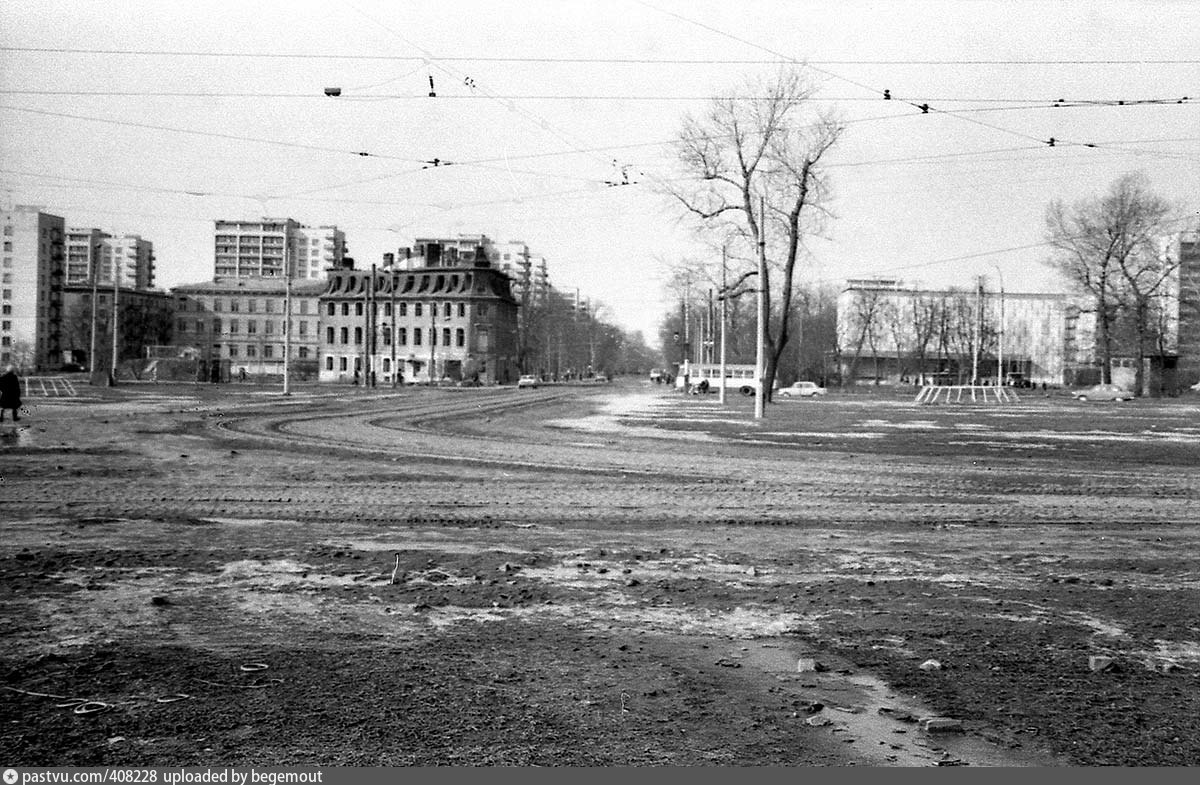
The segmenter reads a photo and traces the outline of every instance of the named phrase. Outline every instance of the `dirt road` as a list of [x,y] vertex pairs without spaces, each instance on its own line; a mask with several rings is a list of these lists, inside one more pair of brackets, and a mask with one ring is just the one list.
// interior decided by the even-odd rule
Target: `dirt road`
[[26,765],[435,764],[642,765],[1194,765],[1200,762],[1200,405],[1185,401],[1090,404],[1034,397],[1014,406],[916,406],[904,397],[842,396],[779,403],[755,424],[748,401],[684,396],[631,382],[588,388],[356,391],[307,388],[288,398],[252,386],[82,388],[76,398],[38,398],[23,429],[0,431],[0,615],[4,621],[0,760]]

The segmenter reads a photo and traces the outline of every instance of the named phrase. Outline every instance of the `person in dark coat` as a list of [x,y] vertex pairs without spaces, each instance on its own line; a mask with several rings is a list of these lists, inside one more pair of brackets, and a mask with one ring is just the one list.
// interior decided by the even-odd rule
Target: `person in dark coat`
[[20,382],[13,366],[8,364],[0,378],[0,422],[3,421],[4,410],[12,409],[14,422],[19,421],[19,409],[21,405],[20,392]]

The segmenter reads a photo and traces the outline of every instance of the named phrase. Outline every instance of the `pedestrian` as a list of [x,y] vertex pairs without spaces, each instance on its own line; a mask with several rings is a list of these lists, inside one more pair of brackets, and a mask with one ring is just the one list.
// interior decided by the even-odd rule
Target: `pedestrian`
[[12,364],[6,366],[4,372],[0,377],[0,422],[3,421],[4,410],[12,409],[14,422],[20,421],[19,410],[21,405],[20,392],[20,381]]

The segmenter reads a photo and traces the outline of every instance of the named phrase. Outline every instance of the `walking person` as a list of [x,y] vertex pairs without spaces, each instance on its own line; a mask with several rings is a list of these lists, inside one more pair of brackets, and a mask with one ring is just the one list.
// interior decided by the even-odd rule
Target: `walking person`
[[20,421],[19,410],[21,405],[20,392],[20,382],[13,365],[7,365],[3,373],[0,377],[0,422],[3,422],[3,414],[6,409],[12,409],[14,422]]

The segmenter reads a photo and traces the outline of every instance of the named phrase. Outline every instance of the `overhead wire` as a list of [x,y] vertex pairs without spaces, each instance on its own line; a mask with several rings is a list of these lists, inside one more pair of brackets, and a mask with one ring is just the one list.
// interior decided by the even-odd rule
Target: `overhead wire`
[[[203,51],[61,47],[0,46],[0,51],[32,53],[229,58],[294,59],[379,61],[425,61],[428,57],[411,55],[380,55],[298,52],[240,52],[215,50]],[[809,60],[810,65],[881,65],[944,66],[997,65],[1028,66],[1063,65],[1200,65],[1200,59],[1133,58],[1129,59],[897,59]],[[771,59],[590,57],[510,56],[467,56],[441,56],[436,59],[447,62],[524,63],[630,64],[641,65],[664,64],[693,65],[757,65],[793,62],[792,58],[782,55]]]

